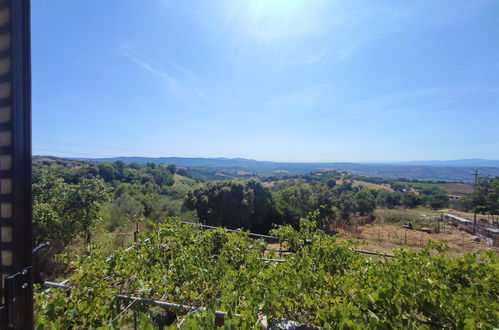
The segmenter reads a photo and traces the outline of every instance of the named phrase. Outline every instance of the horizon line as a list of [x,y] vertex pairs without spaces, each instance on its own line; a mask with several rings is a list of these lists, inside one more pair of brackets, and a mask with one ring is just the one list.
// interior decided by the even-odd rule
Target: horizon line
[[370,160],[362,161],[339,161],[341,160],[333,161],[290,161],[268,160],[263,160],[241,157],[217,157],[195,156],[106,156],[92,157],[70,156],[62,156],[46,154],[32,154],[33,157],[53,157],[69,159],[88,160],[110,159],[129,158],[142,158],[151,159],[172,158],[191,159],[234,160],[240,160],[261,162],[284,163],[322,164],[337,163],[366,164],[393,164],[402,163],[425,162],[445,162],[468,161],[484,161],[499,162],[499,159],[483,158],[469,158],[447,159],[443,159],[439,160],[435,159],[413,160],[395,160],[391,161],[387,160],[383,161],[374,161]]

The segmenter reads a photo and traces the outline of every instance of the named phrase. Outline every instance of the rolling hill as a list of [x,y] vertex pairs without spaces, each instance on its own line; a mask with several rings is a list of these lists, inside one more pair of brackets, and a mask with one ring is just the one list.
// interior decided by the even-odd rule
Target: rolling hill
[[283,162],[259,161],[241,158],[199,158],[165,157],[154,158],[150,157],[116,157],[114,158],[86,158],[82,160],[105,162],[113,162],[119,160],[129,163],[134,162],[142,164],[150,163],[173,164],[186,167],[199,167],[224,170],[230,170],[252,172],[302,174],[312,172],[333,170],[344,171],[354,174],[367,176],[393,178],[421,179],[471,182],[473,178],[471,172],[477,167],[483,175],[499,176],[499,161],[491,160],[474,159],[449,161],[435,161],[395,163],[355,163],[337,162],[327,163]]

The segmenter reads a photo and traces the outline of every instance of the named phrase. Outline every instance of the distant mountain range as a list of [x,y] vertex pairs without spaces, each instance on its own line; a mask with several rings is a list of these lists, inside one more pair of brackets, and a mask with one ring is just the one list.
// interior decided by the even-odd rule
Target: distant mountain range
[[378,177],[438,180],[457,181],[469,182],[473,180],[472,171],[477,167],[482,174],[499,176],[499,160],[469,159],[442,161],[417,161],[394,163],[348,163],[344,162],[322,163],[286,162],[259,161],[241,158],[199,158],[165,157],[154,158],[146,157],[117,157],[113,158],[78,158],[82,160],[104,162],[113,162],[119,160],[129,163],[134,162],[142,164],[150,163],[163,164],[173,164],[184,167],[199,167],[226,170],[244,171],[251,172],[302,174],[311,172],[332,170],[345,171],[353,174]]
[[447,167],[499,167],[499,160],[474,159],[461,159],[459,160],[445,160],[441,161],[437,160],[425,161],[414,161],[395,163],[389,163],[389,165],[419,166],[424,166]]

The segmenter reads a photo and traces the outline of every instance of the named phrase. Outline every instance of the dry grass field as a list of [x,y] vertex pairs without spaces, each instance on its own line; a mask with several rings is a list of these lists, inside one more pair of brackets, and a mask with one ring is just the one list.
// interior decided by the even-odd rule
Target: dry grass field
[[[366,187],[364,188],[380,189],[392,191],[394,190],[387,184],[376,184],[368,182],[356,180],[353,180],[353,184],[351,184],[355,187],[360,186]],[[337,180],[337,184],[340,184],[344,182],[344,181],[342,178],[341,180]]]
[[[499,216],[490,215],[486,214],[482,214],[478,213],[477,218],[478,222],[484,225],[488,226],[492,226],[495,221],[495,223],[499,222]],[[450,213],[461,217],[469,220],[473,220],[474,218],[474,214],[470,212],[463,212],[452,209],[443,209],[438,211],[448,213]]]
[[409,230],[393,224],[378,224],[374,223],[372,224],[364,225],[357,228],[347,228],[343,230],[340,229],[341,239],[349,239],[353,238],[361,241],[359,248],[378,252],[389,253],[393,251],[393,249],[403,247],[419,250],[423,246],[427,245],[429,240],[441,240],[446,241],[450,249],[448,256],[455,256],[465,253],[479,250],[494,250],[499,252],[496,248],[488,247],[483,238],[478,242],[472,241],[473,235],[449,226],[441,227],[440,233],[434,233],[430,234],[415,230]]
[[[450,249],[448,255],[451,256],[461,255],[465,252],[470,252],[480,250],[491,250],[499,252],[499,249],[488,246],[483,238],[478,238],[474,235],[449,225],[447,221],[438,221],[442,211],[452,211],[452,213],[457,213],[452,210],[441,210],[437,211],[420,208],[410,210],[400,209],[388,210],[390,209],[377,209],[375,212],[375,220],[369,223],[362,221],[356,226],[354,220],[352,225],[334,228],[341,234],[342,239],[357,239],[361,241],[359,248],[380,252],[389,253],[395,248],[405,247],[417,250],[428,244],[429,240],[437,241],[438,240],[446,241]],[[406,222],[411,222],[414,229],[405,229],[402,225]],[[424,228],[431,229],[431,233],[423,232],[417,229]]]
[[[451,226],[447,220],[440,221],[442,212],[448,212],[469,218],[470,214],[455,211],[451,209],[435,210],[420,207],[413,209],[390,209],[382,208],[376,209],[372,217],[367,216],[352,220],[349,225],[344,225],[344,221],[331,225],[330,229],[340,235],[340,240],[354,239],[359,243],[358,248],[365,250],[383,253],[392,253],[394,249],[403,247],[417,251],[429,244],[429,241],[445,241],[449,247],[448,256],[459,256],[466,252],[481,251],[494,251],[499,253],[499,248],[489,246],[483,237],[478,237],[462,229]],[[402,226],[409,221],[415,229],[407,229]],[[279,249],[279,244],[268,244],[269,249]],[[432,233],[422,232],[421,228],[428,228]]]
[[282,179],[284,180],[279,180],[267,182],[262,182],[262,184],[264,187],[271,188],[277,185],[282,183],[289,182],[299,183],[300,181],[300,179]]
[[183,184],[191,186],[192,185],[196,182],[192,179],[178,174],[174,174],[173,176],[174,180],[174,187],[180,184]]

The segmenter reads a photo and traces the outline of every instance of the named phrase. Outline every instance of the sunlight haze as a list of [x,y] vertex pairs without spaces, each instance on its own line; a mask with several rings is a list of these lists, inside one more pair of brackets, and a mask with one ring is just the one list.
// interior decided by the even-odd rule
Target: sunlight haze
[[51,1],[33,1],[33,153],[77,157],[143,156],[236,157],[278,161],[392,161],[475,158],[499,159],[499,4],[495,1],[339,1],[303,0],[132,1],[126,0]]

